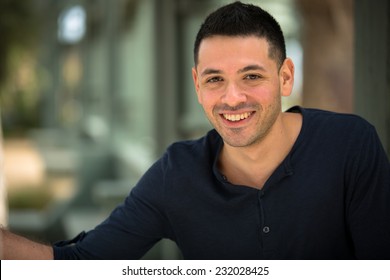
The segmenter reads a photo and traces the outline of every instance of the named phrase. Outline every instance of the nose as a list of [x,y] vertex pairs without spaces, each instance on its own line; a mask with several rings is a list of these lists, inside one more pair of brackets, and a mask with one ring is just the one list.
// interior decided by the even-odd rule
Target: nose
[[225,91],[222,97],[222,102],[232,107],[245,102],[247,101],[247,97],[245,93],[240,87],[233,83],[229,83],[226,87]]

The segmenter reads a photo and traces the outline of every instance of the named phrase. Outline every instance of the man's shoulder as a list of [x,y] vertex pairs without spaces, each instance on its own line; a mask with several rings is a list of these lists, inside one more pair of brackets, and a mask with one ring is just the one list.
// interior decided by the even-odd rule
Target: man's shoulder
[[372,129],[373,125],[369,123],[366,119],[356,114],[350,113],[346,113],[330,111],[321,109],[311,108],[294,107],[290,109],[293,112],[300,111],[303,116],[303,119],[309,127],[316,128],[333,131],[338,130],[345,130],[350,132],[355,131],[359,131],[363,130]]
[[197,159],[202,160],[206,157],[208,158],[216,154],[219,148],[222,141],[218,133],[214,130],[211,130],[203,136],[199,138],[195,139],[183,140],[177,141],[173,143],[167,148],[165,155],[176,160],[182,160],[187,161]]

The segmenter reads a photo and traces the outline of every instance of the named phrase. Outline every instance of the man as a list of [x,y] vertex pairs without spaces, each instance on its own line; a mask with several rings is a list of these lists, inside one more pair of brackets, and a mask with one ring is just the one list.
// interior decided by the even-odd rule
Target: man
[[159,239],[168,238],[176,242],[185,259],[385,259],[390,257],[390,165],[373,127],[359,117],[297,107],[281,113],[281,97],[291,94],[294,78],[294,64],[286,55],[284,39],[280,27],[271,15],[257,7],[236,2],[225,6],[210,14],[201,27],[195,42],[194,53],[195,64],[192,73],[199,102],[203,107],[206,115],[215,128],[201,139],[176,143],[148,170],[128,196],[123,204],[118,206],[104,222],[91,231],[82,233],[72,240],[57,243],[53,247],[36,244],[5,231],[5,256],[17,258],[134,259],[141,258]]

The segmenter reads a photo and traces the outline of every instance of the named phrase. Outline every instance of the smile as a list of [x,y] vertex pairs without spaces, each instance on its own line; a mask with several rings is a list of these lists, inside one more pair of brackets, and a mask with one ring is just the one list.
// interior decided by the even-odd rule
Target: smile
[[234,122],[240,121],[248,118],[252,113],[253,112],[245,112],[247,113],[237,114],[223,114],[223,116],[226,120]]

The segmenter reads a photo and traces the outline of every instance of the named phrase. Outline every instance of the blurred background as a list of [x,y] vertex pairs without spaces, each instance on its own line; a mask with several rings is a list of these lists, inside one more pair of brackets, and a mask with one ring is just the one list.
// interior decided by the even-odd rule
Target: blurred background
[[[171,142],[203,135],[211,127],[197,102],[191,75],[193,41],[200,25],[206,16],[217,7],[233,1],[206,0],[0,0],[0,221],[13,231],[34,239],[51,242],[72,237],[81,231],[90,229],[107,216],[114,207],[121,202],[148,167],[159,157]],[[243,2],[256,4],[269,11],[280,23],[285,34],[288,54],[296,63],[296,81],[293,95],[283,100],[284,109],[297,105],[362,115],[375,125],[388,155],[390,151],[390,5],[388,0],[256,0]],[[172,259],[181,258],[173,242],[163,240],[144,257],[156,259]]]

